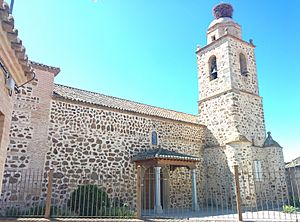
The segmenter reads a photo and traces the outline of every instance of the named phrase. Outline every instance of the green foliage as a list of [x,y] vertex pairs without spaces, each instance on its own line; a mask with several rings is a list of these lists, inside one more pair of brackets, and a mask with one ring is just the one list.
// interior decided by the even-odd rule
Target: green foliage
[[[104,190],[96,185],[80,185],[71,193],[66,205],[60,206],[51,206],[50,215],[56,217],[69,217],[88,216],[109,217],[132,218],[134,215],[134,213],[121,198],[110,198]],[[12,207],[8,208],[5,212],[5,217],[43,217],[45,214],[45,204],[36,204],[36,206],[30,207]]]
[[80,216],[92,216],[115,217],[119,217],[128,218],[133,216],[134,212],[130,210],[128,206],[125,204],[123,202],[120,198],[110,199],[106,192],[101,188],[96,185],[79,185],[77,189],[72,192],[69,200],[68,201],[68,206],[70,210]]
[[296,197],[290,196],[290,205],[292,205],[298,208],[300,207],[300,204],[299,197]]
[[286,213],[296,213],[298,209],[298,208],[295,207],[290,205],[283,205],[283,212]]
[[108,208],[110,205],[110,200],[108,196],[105,191],[104,191],[96,185],[81,185],[77,187],[77,189],[72,192],[70,198],[68,202],[68,206],[69,206],[71,211],[75,212],[79,215],[81,216],[94,215],[101,209]]
[[124,206],[122,207],[117,207],[111,208],[110,213],[109,211],[107,215],[102,215],[105,216],[117,217],[126,218],[132,218],[134,215],[134,211],[130,210],[128,207]]
[[8,217],[26,216],[43,216],[45,213],[45,206],[37,205],[39,206],[34,206],[26,209],[22,208],[12,207],[8,208],[5,212],[5,216]]

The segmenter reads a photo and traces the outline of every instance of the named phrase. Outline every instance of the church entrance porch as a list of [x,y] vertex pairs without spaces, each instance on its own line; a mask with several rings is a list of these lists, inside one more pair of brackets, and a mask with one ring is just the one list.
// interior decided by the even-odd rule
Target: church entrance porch
[[137,183],[137,208],[138,210],[137,214],[144,215],[154,214],[158,215],[162,215],[167,212],[176,208],[187,209],[194,211],[198,211],[199,209],[197,194],[196,163],[200,161],[200,159],[196,157],[164,149],[159,148],[153,149],[138,154],[131,159],[136,163],[138,176]]
[[[142,195],[142,210],[153,210],[155,207],[155,173],[154,168],[150,167],[145,172],[142,182],[143,186]],[[166,184],[168,179],[164,173],[160,172],[160,183],[161,191],[160,195],[162,208],[165,208],[163,207],[168,205],[165,203],[166,199],[164,196],[166,192],[165,188],[169,186]]]

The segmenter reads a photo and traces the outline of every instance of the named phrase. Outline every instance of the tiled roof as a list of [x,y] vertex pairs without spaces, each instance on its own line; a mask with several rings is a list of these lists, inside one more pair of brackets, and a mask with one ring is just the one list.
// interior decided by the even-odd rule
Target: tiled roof
[[173,151],[160,148],[155,148],[157,149],[151,149],[144,152],[139,153],[133,157],[132,156],[132,161],[137,161],[151,159],[164,159],[183,160],[196,161],[200,161],[200,158],[185,154],[183,154]]
[[41,69],[52,73],[56,76],[60,71],[60,68],[47,65],[33,61],[30,61],[30,63],[34,68],[36,67]]
[[5,33],[6,31],[6,36],[9,41],[11,45],[11,47],[14,51],[19,63],[21,66],[23,70],[25,75],[30,76],[27,78],[31,78],[32,75],[33,77],[33,69],[31,66],[30,62],[28,61],[28,57],[25,52],[25,48],[22,44],[22,39],[21,41],[18,37],[18,30],[15,28],[14,23],[14,18],[9,13],[9,7],[7,3],[6,3],[2,0],[0,0],[0,24],[1,26]]
[[175,111],[157,107],[119,98],[114,97],[105,95],[98,93],[88,91],[70,87],[56,84],[54,86],[54,97],[62,98],[74,101],[82,102],[106,107],[116,109],[127,111],[134,112],[147,115],[160,117],[174,120],[197,124],[199,123],[196,115],[193,115]]
[[274,140],[273,139],[271,136],[271,132],[266,133],[268,134],[268,135],[263,145],[263,147],[282,147]]
[[286,163],[285,167],[287,168],[298,167],[300,166],[300,157],[299,157],[295,159],[290,162]]

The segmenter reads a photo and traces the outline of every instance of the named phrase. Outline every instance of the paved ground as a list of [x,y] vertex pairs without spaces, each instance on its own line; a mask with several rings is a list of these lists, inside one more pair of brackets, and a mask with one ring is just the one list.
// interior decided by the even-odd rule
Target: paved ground
[[[237,213],[232,210],[226,209],[228,210],[214,210],[208,209],[210,210],[203,210],[195,212],[188,210],[172,211],[166,212],[159,217],[164,218],[160,220],[164,222],[167,218],[167,221],[176,221],[173,219],[177,218],[176,222],[177,221],[238,221],[238,217]],[[243,213],[243,221],[282,221],[300,222],[300,213],[296,214],[287,214],[280,211],[265,211],[260,211],[252,212],[250,211]],[[148,212],[148,218],[155,218],[153,212]],[[158,220],[149,219],[149,221],[160,221]]]
[[[225,221],[227,222],[232,221],[236,222],[238,217],[236,213],[231,213],[215,214],[215,216],[209,216],[209,212],[203,213],[200,217],[199,212],[183,212],[168,212],[168,215],[160,215],[161,218],[148,217],[143,220],[133,219],[124,219],[88,218],[54,218],[49,220],[42,218],[29,218],[7,219],[0,219],[0,222],[144,222],[168,222],[170,221],[179,222],[194,221],[192,222],[201,221],[212,221],[216,222]],[[243,213],[243,221],[247,221],[264,222],[270,221],[275,222],[300,222],[300,213],[296,214],[286,214],[282,212],[276,211],[259,211],[255,212],[247,212]]]

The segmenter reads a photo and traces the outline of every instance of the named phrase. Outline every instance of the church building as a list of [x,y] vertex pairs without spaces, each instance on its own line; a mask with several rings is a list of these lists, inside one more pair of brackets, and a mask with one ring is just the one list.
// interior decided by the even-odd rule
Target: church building
[[[93,180],[104,181],[108,178],[115,178],[118,182],[118,190],[114,184],[102,183],[108,194],[122,196],[124,202],[131,206],[136,206],[136,181],[139,173],[143,185],[141,189],[142,209],[155,209],[158,213],[170,208],[178,207],[198,209],[211,197],[218,201],[228,201],[222,193],[234,188],[234,166],[238,166],[240,173],[248,179],[240,180],[242,189],[241,198],[244,205],[257,203],[260,199],[271,199],[286,193],[284,160],[281,146],[273,140],[270,133],[266,133],[262,98],[259,93],[255,54],[255,46],[252,40],[248,42],[242,39],[242,28],[233,18],[233,8],[230,4],[222,3],[213,8],[214,18],[206,32],[207,44],[196,49],[199,91],[198,114],[193,115],[157,107],[54,83],[54,79],[59,73],[61,69],[31,61],[30,65],[35,70],[36,79],[25,85],[15,97],[10,130],[10,136],[5,164],[5,176],[2,183],[7,184],[14,180],[6,179],[13,176],[10,172],[29,170],[54,170],[54,198],[57,204],[64,204],[70,194],[80,182],[83,173]],[[265,181],[264,173],[276,169],[277,174]],[[13,193],[3,189],[3,196],[7,197]]]

